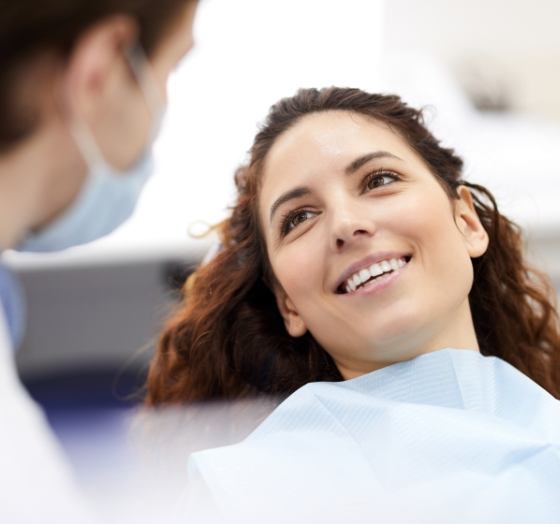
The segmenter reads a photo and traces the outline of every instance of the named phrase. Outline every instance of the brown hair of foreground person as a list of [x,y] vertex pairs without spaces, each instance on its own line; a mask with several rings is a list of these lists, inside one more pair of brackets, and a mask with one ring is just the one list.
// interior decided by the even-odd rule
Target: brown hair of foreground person
[[249,164],[239,169],[236,175],[238,197],[230,218],[218,226],[223,248],[216,257],[193,274],[184,288],[185,299],[162,333],[157,352],[149,370],[146,404],[150,406],[215,399],[237,399],[262,394],[287,395],[308,382],[343,380],[334,361],[309,333],[295,339],[287,333],[272,290],[274,281],[259,224],[258,197],[264,161],[277,138],[305,115],[328,110],[341,110],[359,113],[386,124],[399,135],[419,154],[451,199],[457,198],[456,188],[461,184],[470,188],[478,215],[489,237],[489,246],[485,254],[473,260],[474,279],[469,301],[481,354],[498,356],[516,367],[555,396],[560,398],[560,336],[553,289],[546,277],[528,266],[524,259],[522,237],[519,227],[499,213],[495,200],[487,188],[461,180],[463,161],[450,149],[442,147],[425,127],[421,112],[407,106],[396,96],[369,94],[356,89],[329,88],[300,90],[294,97],[284,99],[272,107],[264,126],[255,138]]
[[139,43],[146,54],[150,56],[182,11],[195,0],[40,0],[18,0],[4,3],[0,17],[0,116],[0,152],[8,150],[32,133],[39,123],[40,112],[30,100],[38,101],[47,91],[44,85],[33,85],[36,92],[30,93],[32,83],[26,82],[26,78],[40,61],[51,63],[53,58],[63,64],[67,61],[76,42],[94,25],[114,16],[130,17],[137,25]]

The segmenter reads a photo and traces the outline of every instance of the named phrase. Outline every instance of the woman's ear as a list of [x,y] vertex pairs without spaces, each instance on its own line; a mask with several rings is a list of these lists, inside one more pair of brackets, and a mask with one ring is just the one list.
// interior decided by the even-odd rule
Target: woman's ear
[[456,224],[463,237],[468,252],[471,258],[476,258],[481,256],[486,252],[489,241],[488,235],[482,224],[475,208],[471,192],[468,187],[461,185],[458,190],[459,199],[454,201],[454,216]]
[[299,314],[292,301],[281,287],[277,284],[274,291],[278,308],[283,318],[286,329],[292,337],[302,337],[307,331],[307,327],[304,321]]

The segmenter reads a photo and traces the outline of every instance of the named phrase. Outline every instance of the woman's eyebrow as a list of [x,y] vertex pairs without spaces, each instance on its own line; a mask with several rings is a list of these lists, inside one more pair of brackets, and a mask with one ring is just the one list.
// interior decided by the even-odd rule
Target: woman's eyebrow
[[[350,175],[367,163],[372,160],[382,158],[390,158],[402,161],[401,158],[387,151],[376,151],[362,155],[351,162],[345,169],[345,174]],[[272,221],[275,212],[280,206],[290,200],[295,199],[310,194],[310,189],[302,186],[290,190],[281,195],[278,199],[275,200],[271,207],[270,214],[270,221]]]
[[401,158],[387,151],[377,151],[368,153],[361,156],[352,161],[345,169],[345,174],[349,175],[353,173],[370,161],[375,159],[384,158],[389,158],[396,159],[402,161]]
[[270,221],[272,221],[273,216],[276,211],[281,205],[290,200],[294,199],[310,194],[311,190],[307,187],[300,186],[292,189],[282,194],[279,198],[275,200],[271,207],[270,216]]

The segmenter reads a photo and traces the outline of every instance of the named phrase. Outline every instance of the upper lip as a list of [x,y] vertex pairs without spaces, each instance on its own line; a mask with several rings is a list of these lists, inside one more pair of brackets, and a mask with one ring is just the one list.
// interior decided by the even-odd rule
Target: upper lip
[[411,254],[404,252],[387,251],[385,252],[378,252],[368,256],[352,264],[345,269],[336,282],[334,289],[335,292],[344,284],[349,277],[362,269],[367,268],[373,264],[384,260],[397,259],[405,257],[410,258]]

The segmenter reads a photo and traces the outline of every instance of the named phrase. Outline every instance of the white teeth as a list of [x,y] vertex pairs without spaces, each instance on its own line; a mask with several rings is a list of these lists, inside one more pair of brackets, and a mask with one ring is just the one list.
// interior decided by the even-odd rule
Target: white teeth
[[372,275],[371,275],[369,270],[367,269],[362,269],[359,273],[360,278],[362,283],[370,279]]
[[346,293],[354,292],[359,286],[367,281],[372,277],[377,277],[388,272],[397,270],[405,266],[407,263],[403,257],[398,259],[394,258],[389,260],[385,260],[378,263],[373,264],[368,268],[362,269],[347,279],[345,286]]
[[383,272],[383,270],[380,264],[376,263],[374,264],[372,264],[369,269],[370,272],[373,277],[376,277],[382,274]]

